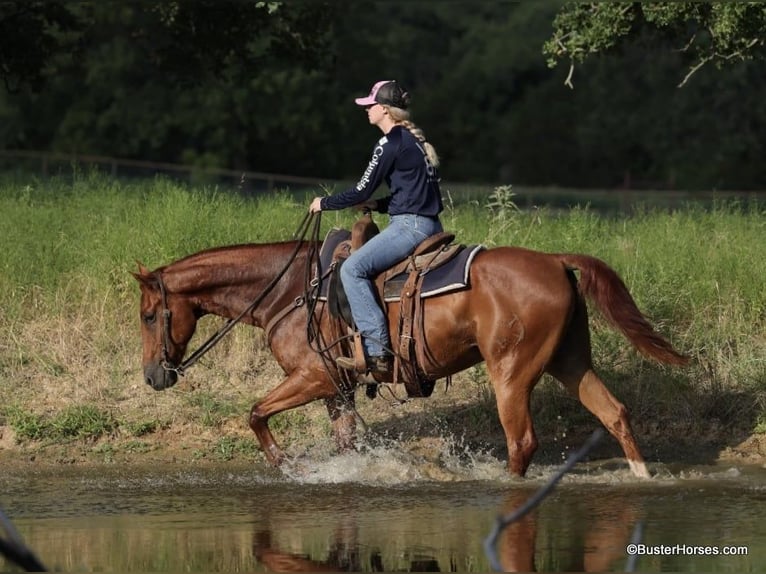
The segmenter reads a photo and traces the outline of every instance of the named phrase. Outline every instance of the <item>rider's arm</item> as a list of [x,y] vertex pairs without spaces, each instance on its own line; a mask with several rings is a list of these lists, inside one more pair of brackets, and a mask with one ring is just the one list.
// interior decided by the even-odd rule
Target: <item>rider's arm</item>
[[377,143],[373,151],[372,157],[363,175],[356,185],[340,193],[322,198],[321,203],[322,210],[336,210],[346,208],[366,201],[380,185],[391,168],[395,158],[395,148],[385,135]]

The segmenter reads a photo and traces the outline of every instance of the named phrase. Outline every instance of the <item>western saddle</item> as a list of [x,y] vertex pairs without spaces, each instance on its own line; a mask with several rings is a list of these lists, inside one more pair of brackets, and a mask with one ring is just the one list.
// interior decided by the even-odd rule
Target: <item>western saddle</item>
[[[390,376],[374,374],[375,383],[368,383],[367,396],[375,396],[378,383],[403,383],[410,397],[427,397],[432,393],[435,383],[433,372],[438,366],[425,340],[421,291],[424,274],[448,262],[462,249],[463,245],[453,245],[454,233],[440,232],[425,239],[415,250],[412,255],[380,274],[375,281],[380,303],[388,316],[387,300],[399,298],[399,318],[390,335],[394,357],[393,371]],[[353,334],[353,352],[358,373],[364,373],[366,368],[361,336],[354,328],[350,313],[338,300],[345,300],[337,271],[337,265],[380,231],[373,220],[369,211],[365,211],[352,227],[350,239],[342,242],[335,248],[332,259],[336,266],[328,298],[330,313]]]

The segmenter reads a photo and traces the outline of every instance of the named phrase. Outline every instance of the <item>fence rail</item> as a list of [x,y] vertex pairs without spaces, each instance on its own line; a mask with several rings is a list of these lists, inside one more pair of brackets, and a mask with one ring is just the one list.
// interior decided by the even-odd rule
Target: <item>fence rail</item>
[[[45,176],[61,172],[63,168],[73,165],[92,165],[116,177],[145,177],[160,174],[168,174],[196,183],[223,183],[248,195],[269,192],[278,189],[299,189],[344,186],[353,183],[348,181],[270,173],[247,170],[239,170],[120,158],[96,155],[25,150],[0,150],[0,170],[30,170],[39,172]],[[766,204],[766,191],[720,191],[650,190],[621,187],[601,190],[519,186],[513,185],[513,201],[521,209],[532,209],[542,206],[565,209],[575,205],[587,205],[595,211],[610,213],[627,213],[640,205],[661,208],[676,208],[688,203],[710,204],[719,200],[753,200]],[[446,198],[457,204],[475,200],[484,204],[497,185],[442,182],[442,190]]]
[[114,176],[129,176],[162,173],[179,175],[190,180],[201,177],[214,178],[223,178],[231,181],[236,185],[240,185],[244,182],[259,183],[258,187],[271,191],[280,186],[289,185],[313,186],[332,185],[338,182],[334,180],[252,171],[196,166],[164,162],[156,162],[96,155],[23,150],[0,150],[1,166],[17,160],[25,161],[25,167],[34,169],[46,176],[54,172],[57,166],[70,164],[98,166]]

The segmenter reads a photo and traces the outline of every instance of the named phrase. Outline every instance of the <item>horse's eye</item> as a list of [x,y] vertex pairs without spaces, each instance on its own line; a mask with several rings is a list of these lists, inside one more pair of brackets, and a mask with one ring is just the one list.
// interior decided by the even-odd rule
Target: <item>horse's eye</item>
[[144,314],[143,319],[143,320],[146,324],[150,325],[154,323],[156,317],[155,313],[151,312],[151,313]]

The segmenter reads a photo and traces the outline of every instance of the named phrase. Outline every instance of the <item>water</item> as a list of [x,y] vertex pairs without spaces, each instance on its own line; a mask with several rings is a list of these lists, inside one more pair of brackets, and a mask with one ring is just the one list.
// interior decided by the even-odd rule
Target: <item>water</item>
[[[69,571],[452,571],[471,572],[491,570],[483,545],[498,515],[513,511],[548,480],[556,468],[533,465],[528,480],[506,478],[502,462],[478,455],[469,461],[443,460],[438,466],[394,450],[302,461],[283,473],[266,467],[129,467],[20,469],[0,475],[0,503],[27,543],[48,568]],[[628,563],[627,547],[638,523],[643,526],[641,541],[651,553],[638,557],[638,571],[764,571],[766,562],[766,468],[652,466],[653,480],[634,480],[621,463],[606,461],[579,465],[533,513],[503,531],[496,548],[505,570],[571,571],[623,571]],[[748,554],[735,556],[700,554],[724,551],[724,546],[742,547]],[[0,559],[0,571],[11,568]]]

